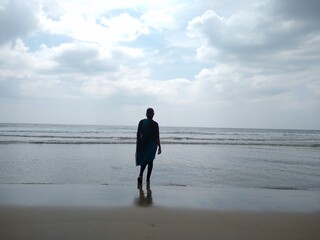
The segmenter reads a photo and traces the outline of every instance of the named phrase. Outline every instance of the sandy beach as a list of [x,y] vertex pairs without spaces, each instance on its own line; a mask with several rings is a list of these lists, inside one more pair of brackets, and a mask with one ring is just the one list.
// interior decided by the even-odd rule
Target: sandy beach
[[248,239],[320,239],[320,232],[319,228],[320,220],[320,214],[253,212],[221,211],[182,209],[126,207],[120,208],[61,208],[39,207],[13,207],[9,208],[1,208],[0,233],[0,239],[116,239]]
[[[0,189],[0,239],[124,239],[320,239],[320,213],[318,205],[318,193],[309,193],[309,201],[306,192],[304,197],[299,196],[299,191],[266,190],[262,191],[234,189],[204,189],[176,186],[172,186],[137,189],[131,186],[52,185],[9,185],[1,184]],[[309,208],[302,204],[304,199]],[[286,208],[284,202],[291,206]]]

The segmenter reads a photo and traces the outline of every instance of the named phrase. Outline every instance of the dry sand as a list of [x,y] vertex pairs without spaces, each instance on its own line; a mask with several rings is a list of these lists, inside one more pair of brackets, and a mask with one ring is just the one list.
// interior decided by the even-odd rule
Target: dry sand
[[6,240],[15,239],[33,240],[38,239],[44,240],[49,239],[59,240],[64,239],[148,239],[235,239],[256,239],[260,240],[267,239],[286,239],[313,240],[320,239],[320,213],[282,213],[278,212],[228,211],[184,209],[153,207],[148,208],[144,207],[99,208],[89,207],[85,208],[67,207],[26,207],[18,206],[2,207],[0,209],[0,239]]

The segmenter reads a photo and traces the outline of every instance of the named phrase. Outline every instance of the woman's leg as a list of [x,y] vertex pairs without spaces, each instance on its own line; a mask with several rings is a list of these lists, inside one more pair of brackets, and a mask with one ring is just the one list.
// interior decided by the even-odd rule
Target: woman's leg
[[141,178],[142,179],[144,171],[146,167],[146,165],[142,165],[144,166],[141,166],[140,171],[139,178]]
[[153,161],[149,163],[148,166],[147,178],[147,182],[150,182],[150,179],[153,167]]

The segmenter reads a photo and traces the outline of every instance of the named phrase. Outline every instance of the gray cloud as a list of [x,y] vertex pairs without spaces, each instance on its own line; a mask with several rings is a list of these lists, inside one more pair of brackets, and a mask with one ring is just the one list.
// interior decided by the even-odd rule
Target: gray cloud
[[55,72],[61,73],[65,72],[73,73],[72,72],[87,74],[98,74],[104,72],[115,71],[116,67],[111,58],[101,57],[98,49],[96,48],[84,46],[76,46],[65,50],[59,54],[54,59],[58,65],[57,67],[52,70]]
[[320,20],[320,14],[319,16],[320,8],[320,1],[316,0],[306,0],[302,1],[298,0],[282,0],[280,1],[274,1],[274,9],[276,14],[280,14],[280,16],[282,16],[287,19],[297,19],[303,21],[308,21],[308,24],[316,23],[318,27]]
[[[302,17],[306,14],[301,13],[298,19],[295,13],[300,6],[294,7],[289,4],[290,1],[279,1],[268,7],[256,6],[250,9],[242,10],[236,13],[228,19],[221,17],[213,10],[207,11],[201,16],[196,18],[189,22],[188,29],[190,34],[204,40],[198,51],[205,61],[222,62],[232,62],[236,61],[255,65],[259,63],[265,67],[286,63],[297,65],[301,64],[306,65],[309,59],[313,63],[316,57],[319,61],[319,48],[316,47],[319,42],[320,30],[312,22],[319,22],[319,17],[315,15],[312,21]],[[315,11],[311,8],[316,8],[320,5],[310,0],[301,11]],[[291,11],[289,5],[292,9]]]
[[[319,21],[319,17],[312,8],[318,8],[318,3],[310,1],[298,11],[302,2],[293,6],[288,6],[297,1],[268,1],[267,4],[253,6],[249,8],[240,9],[226,18],[219,15],[213,10],[208,10],[198,17],[192,19],[187,26],[190,36],[199,40],[197,52],[198,59],[205,63],[210,63],[213,67],[205,69],[198,74],[196,78],[199,84],[199,90],[202,94],[202,101],[207,101],[213,104],[217,101],[221,101],[235,104],[234,99],[240,102],[253,102],[258,106],[263,103],[272,105],[276,104],[284,109],[298,109],[310,106],[319,106],[319,92],[311,89],[319,89],[319,85],[316,81],[314,76],[318,76],[320,72],[318,67],[320,63],[320,30],[316,27]],[[305,17],[310,10],[311,16]]]
[[37,16],[38,16],[37,11],[38,1],[34,0],[29,1],[9,0],[1,0],[0,3],[0,44],[4,43],[11,40],[15,40],[16,38],[24,36],[36,30],[39,24]]

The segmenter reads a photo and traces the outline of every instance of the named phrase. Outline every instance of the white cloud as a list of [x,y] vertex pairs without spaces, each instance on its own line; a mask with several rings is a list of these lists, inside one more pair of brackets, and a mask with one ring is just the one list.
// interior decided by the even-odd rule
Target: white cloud
[[5,70],[11,70],[16,71],[18,65],[22,71],[23,70],[30,68],[32,65],[33,59],[28,53],[28,49],[21,39],[17,39],[14,43],[10,42],[5,44],[1,47],[0,56],[0,66],[2,71]]
[[[171,124],[213,125],[228,122],[228,126],[247,126],[245,114],[253,116],[258,111],[261,115],[259,119],[270,119],[261,109],[268,108],[265,112],[282,117],[294,112],[312,112],[312,109],[320,109],[319,79],[320,43],[319,18],[315,9],[319,5],[314,1],[308,0],[305,6],[295,0],[293,6],[286,0],[280,2],[273,0],[240,2],[231,0],[221,2],[213,1],[191,1],[187,4],[177,0],[155,1],[144,0],[132,1],[112,1],[98,0],[94,2],[87,0],[54,0],[25,2],[0,0],[0,98],[9,104],[11,99],[37,99],[45,104],[49,100],[65,99],[66,104],[70,101],[95,102],[102,107],[106,101],[112,109],[135,109],[147,104],[161,108],[161,112]],[[241,115],[242,124],[229,119],[233,112]],[[205,113],[205,120],[196,120],[199,113]],[[169,117],[170,113],[180,113],[179,117]],[[92,109],[83,108],[83,112],[92,112]],[[101,114],[105,109],[96,107]],[[291,116],[286,121],[294,123]],[[262,125],[270,127],[267,120]],[[220,121],[216,121],[218,112]],[[312,118],[320,116],[315,113]]]
[[[182,8],[174,5],[169,7],[167,3],[176,2],[170,0],[158,2],[159,1],[150,1],[142,0],[140,1],[97,1],[93,4],[89,1],[51,1],[42,3],[42,9],[40,17],[42,28],[52,34],[62,34],[67,35],[75,39],[83,41],[95,42],[101,44],[112,44],[120,42],[128,42],[136,40],[141,35],[148,35],[150,26],[160,32],[164,29],[175,29],[177,26],[173,15]],[[110,14],[110,10],[121,9],[131,9],[135,9],[136,13],[142,15],[139,17],[134,17],[126,12],[116,15]],[[52,6],[54,6],[55,12],[52,11]]]
[[[313,74],[319,75],[320,51],[317,47],[320,31],[310,30],[310,34],[298,34],[305,32],[305,22],[292,18],[271,17],[270,9],[256,13],[251,11],[258,8],[254,6],[245,10],[239,10],[225,19],[212,10],[207,11],[202,15],[191,20],[188,25],[189,35],[199,40],[197,47],[197,58],[203,62],[214,64],[214,68],[202,70],[197,76],[199,85],[203,84],[201,91],[205,91],[210,85],[213,92],[217,79],[229,77],[230,81],[221,81],[218,89],[224,91],[224,95],[218,95],[220,99],[245,99],[249,101],[273,101],[277,100],[279,105],[288,105],[288,99],[299,99],[299,95],[307,93],[311,94],[293,102],[301,102],[297,106],[307,105],[315,96],[305,86],[313,85],[315,80]],[[229,72],[219,72],[222,66],[228,66]]]
[[[61,98],[80,97],[87,93],[106,97],[110,93],[109,89],[120,86],[113,83],[115,82],[130,79],[146,79],[148,72],[143,65],[138,68],[135,62],[145,56],[141,50],[127,47],[116,47],[109,49],[101,48],[95,44],[77,42],[62,44],[60,46],[49,48],[43,45],[37,52],[31,52],[20,39],[14,44],[5,44],[0,52],[0,74],[3,87],[10,89],[11,95],[20,96],[47,97]],[[9,82],[16,85],[14,92],[13,89],[8,86]],[[134,63],[135,67],[129,67],[133,65]],[[99,85],[100,82],[104,83]]]
[[178,29],[178,24],[175,18],[175,16],[180,10],[181,6],[178,6],[170,7],[167,6],[159,9],[155,9],[147,12],[141,16],[142,21],[147,25],[159,31],[161,31],[165,29],[174,30]]
[[268,8],[263,5],[251,6],[253,7],[243,10],[239,10],[227,18],[220,16],[213,10],[208,10],[200,16],[196,17],[189,22],[188,27],[189,35],[199,39],[199,58],[203,60],[208,59],[208,54],[203,54],[203,48],[213,52],[213,58],[217,58],[217,53],[220,53],[219,60],[225,61],[229,60],[256,61],[259,57],[259,61],[263,60],[264,55],[268,57],[272,54],[279,54],[279,52],[289,51],[298,48],[303,48],[310,39],[320,34],[319,30],[308,26],[307,22],[293,16],[289,17],[276,16],[273,9]]
[[93,18],[86,18],[78,13],[71,13],[66,15],[61,16],[59,20],[54,20],[50,18],[42,17],[42,25],[44,30],[49,32],[52,34],[61,34],[69,36],[77,40],[88,42],[98,43],[102,45],[110,45],[121,41],[125,42],[129,42],[134,40],[138,38],[141,34],[148,34],[148,29],[143,23],[127,14],[122,14],[116,17],[109,18],[103,17],[98,20]]
[[104,18],[106,17],[101,18],[101,24],[102,24],[107,27],[108,34],[107,34],[109,39],[113,39],[112,43],[113,42],[124,41],[129,41],[129,42],[137,39],[140,35],[149,33],[149,30],[147,26],[139,20],[130,16],[129,14],[124,13],[116,17],[112,17],[111,19]]

